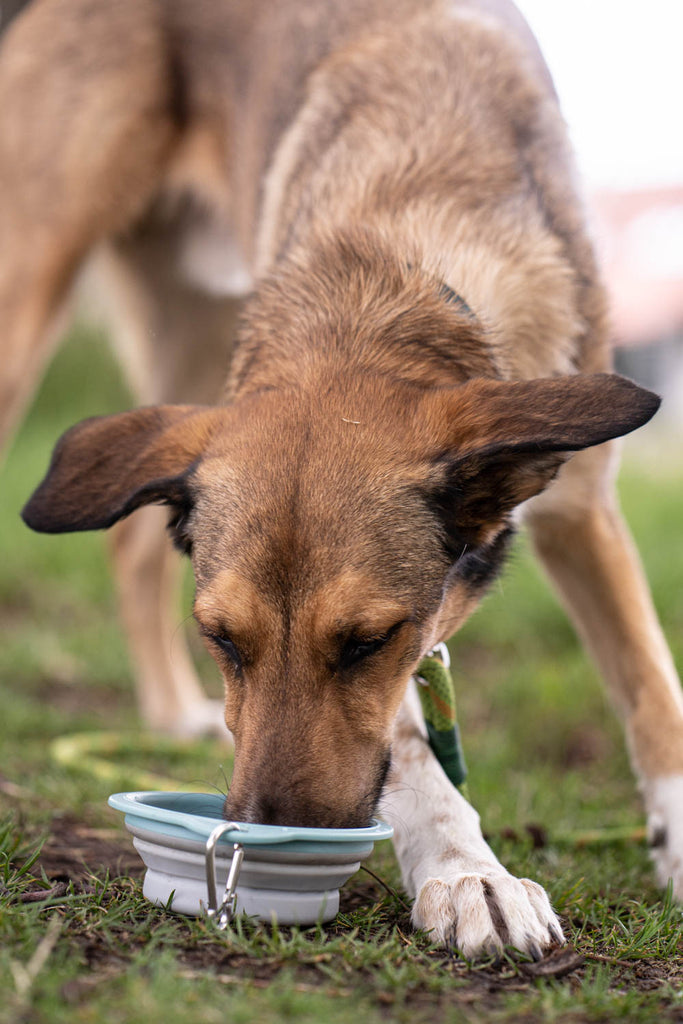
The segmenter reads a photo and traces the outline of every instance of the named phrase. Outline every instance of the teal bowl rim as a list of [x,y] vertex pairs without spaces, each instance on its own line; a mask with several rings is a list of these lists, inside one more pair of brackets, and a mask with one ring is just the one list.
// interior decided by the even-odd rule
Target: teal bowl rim
[[[193,835],[206,839],[224,819],[222,809],[224,798],[220,793],[190,793],[159,791],[131,791],[111,794],[107,804],[126,815],[126,822],[166,835],[165,827],[185,829]],[[319,828],[267,825],[243,822],[236,822],[241,828],[227,831],[218,842],[224,843],[240,843],[246,846],[253,846],[293,843],[339,844],[344,843],[373,842],[391,838],[394,828],[374,817],[370,826],[354,828]],[[209,805],[212,812],[215,807],[217,813],[200,814],[188,809],[194,803]],[[186,809],[169,806],[174,804]]]

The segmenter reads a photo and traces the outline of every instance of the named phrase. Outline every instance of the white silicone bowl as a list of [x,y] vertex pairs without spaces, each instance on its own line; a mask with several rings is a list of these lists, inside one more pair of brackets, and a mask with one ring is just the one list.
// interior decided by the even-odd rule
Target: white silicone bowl
[[[309,924],[332,919],[339,909],[339,888],[371,853],[376,840],[391,838],[392,828],[376,818],[367,828],[324,829],[237,823],[240,830],[228,831],[217,841],[215,861],[217,887],[224,889],[233,854],[233,844],[241,843],[245,853],[236,890],[236,910],[266,920],[276,919],[283,924]],[[194,917],[207,911],[208,903],[206,864],[207,839],[224,820],[222,795],[170,792],[132,792],[110,795],[109,805],[125,813],[125,824],[147,869],[142,892],[151,902]]]

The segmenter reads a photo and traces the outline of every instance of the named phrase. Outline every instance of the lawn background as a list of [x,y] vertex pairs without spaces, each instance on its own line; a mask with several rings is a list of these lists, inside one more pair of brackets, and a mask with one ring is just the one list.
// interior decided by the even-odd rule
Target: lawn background
[[[85,829],[128,848],[119,820],[105,804],[111,785],[53,764],[48,744],[60,735],[91,729],[135,730],[136,718],[131,679],[102,534],[39,536],[23,527],[17,512],[44,472],[55,439],[78,418],[129,407],[130,401],[101,335],[80,327],[60,351],[0,474],[0,685],[3,711],[0,717],[0,983],[0,1020],[63,1021],[288,1020],[564,1020],[683,1020],[683,947],[680,909],[670,906],[655,887],[644,844],[633,842],[582,848],[553,838],[597,827],[643,825],[642,814],[619,731],[595,674],[520,538],[507,572],[452,647],[472,797],[496,851],[512,872],[533,876],[548,888],[572,942],[586,962],[563,977],[538,978],[511,961],[472,967],[430,948],[427,936],[412,936],[400,897],[362,871],[347,886],[344,915],[323,934],[257,927],[216,937],[203,922],[189,922],[147,907],[139,896],[139,880],[90,863],[62,895],[41,903],[20,901],[41,876],[38,864],[21,875],[20,863],[57,825]],[[681,537],[683,462],[680,440],[664,416],[627,444],[620,496],[642,555],[679,669],[683,664],[683,603]],[[184,749],[130,760],[181,779],[220,786],[230,758],[213,742]],[[401,884],[387,844],[373,856],[372,870],[395,893]],[[22,987],[21,975],[41,942],[50,955],[34,979]],[[218,694],[217,674],[191,635],[208,687]],[[540,825],[551,841],[534,850],[526,828]],[[179,625],[190,609],[192,588],[189,575]]]

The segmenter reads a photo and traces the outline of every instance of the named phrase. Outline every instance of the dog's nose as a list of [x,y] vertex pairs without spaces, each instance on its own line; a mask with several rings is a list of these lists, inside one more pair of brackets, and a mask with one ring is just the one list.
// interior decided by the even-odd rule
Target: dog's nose
[[[275,825],[310,825],[310,815],[302,808],[295,808],[284,803],[271,795],[264,795],[256,803],[254,811],[254,820],[262,824]],[[306,821],[302,820],[305,816]]]
[[325,827],[324,819],[327,816],[309,805],[300,805],[288,799],[278,799],[274,794],[265,794],[249,800],[245,808],[244,820],[266,825],[313,827]]
[[366,810],[355,809],[343,814],[329,807],[313,802],[299,802],[287,797],[280,799],[274,794],[262,794],[242,803],[232,801],[229,795],[226,800],[224,814],[226,818],[262,824],[298,827],[329,828],[362,827],[369,823],[369,816]]
[[273,794],[251,794],[246,798],[241,799],[233,794],[229,794],[225,801],[224,817],[258,824],[275,825],[302,825],[301,814],[300,810],[291,806],[291,801],[280,800]]

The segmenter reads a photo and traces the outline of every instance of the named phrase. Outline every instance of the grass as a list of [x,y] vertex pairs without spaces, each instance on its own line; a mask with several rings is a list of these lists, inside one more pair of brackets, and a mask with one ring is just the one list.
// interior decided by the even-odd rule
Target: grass
[[[577,954],[541,977],[530,964],[511,959],[471,964],[431,947],[428,936],[412,933],[393,854],[385,843],[342,893],[342,912],[326,929],[283,929],[241,922],[220,935],[205,921],[183,919],[149,907],[141,896],[139,870],[118,818],[105,804],[112,786],[87,773],[54,764],[49,742],[69,732],[103,729],[135,730],[136,718],[129,666],[119,627],[102,535],[45,537],[29,533],[18,520],[18,510],[44,471],[53,442],[60,432],[80,417],[125,408],[130,401],[100,337],[80,330],[60,352],[0,476],[0,530],[4,541],[0,569],[0,676],[3,698],[0,746],[0,1021],[67,1022],[296,1021],[527,1021],[683,1020],[683,949],[681,909],[655,888],[645,846],[635,841],[579,847],[567,836],[585,829],[642,825],[642,815],[618,726],[606,704],[599,682],[521,541],[506,576],[452,646],[472,796],[495,850],[512,872],[536,878],[547,887]],[[680,525],[683,502],[683,465],[636,458],[635,449],[621,478],[621,499],[637,539],[678,665],[683,663],[683,592],[680,586]],[[222,787],[229,760],[219,745],[209,742],[122,757],[121,788],[126,786],[126,766],[147,768],[179,779]],[[211,664],[202,657],[201,670],[214,693],[218,684]],[[547,834],[547,842],[535,847],[528,825]]]

